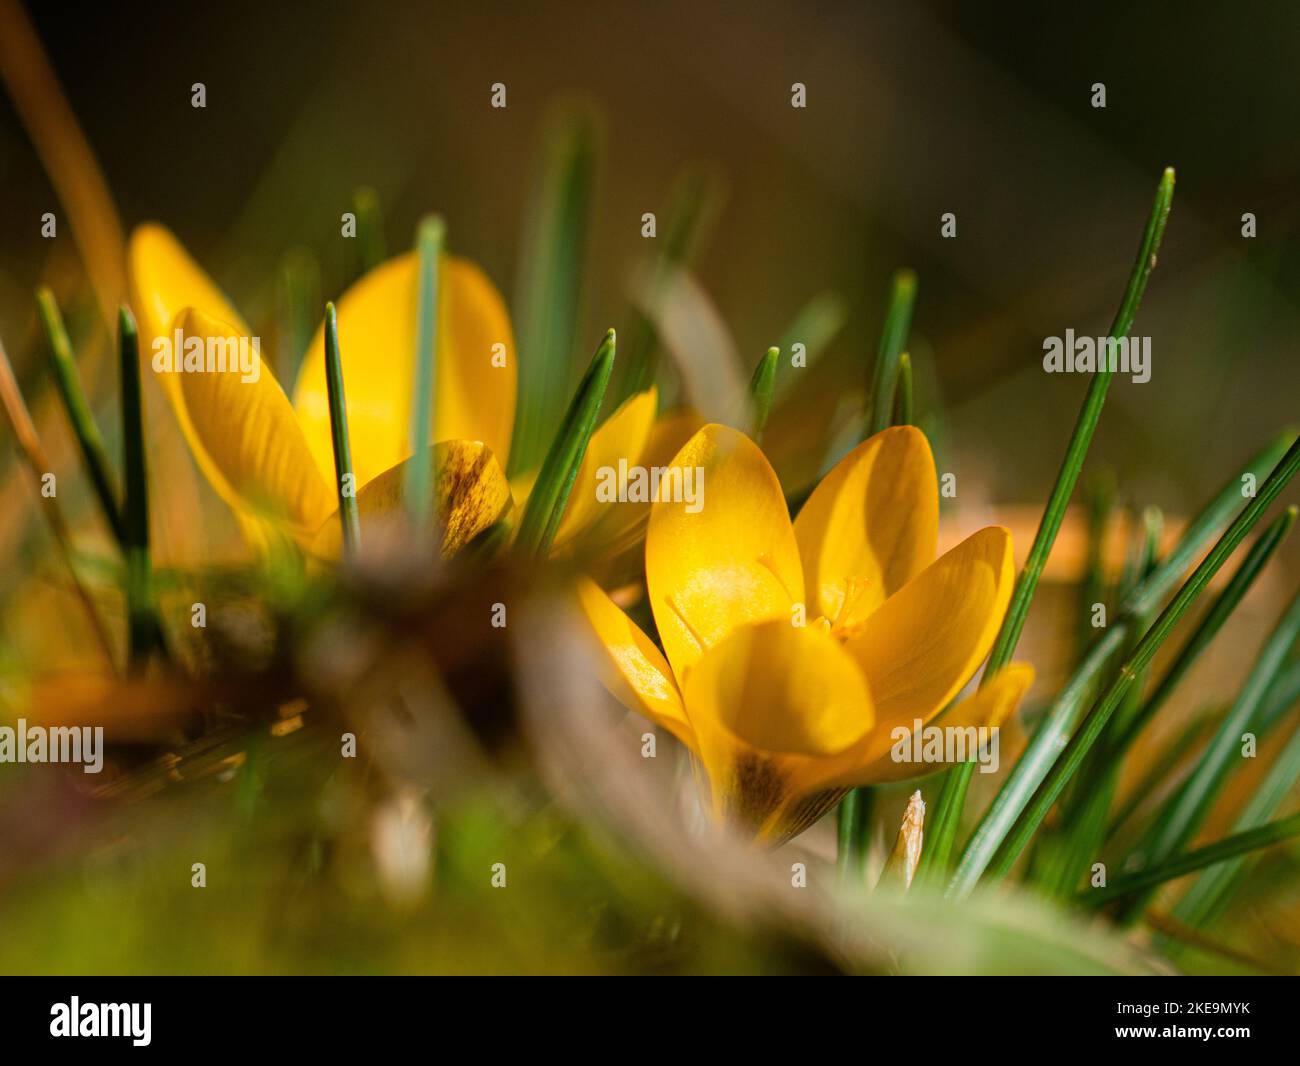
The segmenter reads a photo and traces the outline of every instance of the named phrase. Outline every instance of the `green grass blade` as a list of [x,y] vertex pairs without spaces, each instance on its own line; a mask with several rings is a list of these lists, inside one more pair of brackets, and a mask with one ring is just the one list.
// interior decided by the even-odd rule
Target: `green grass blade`
[[514,319],[518,334],[520,380],[518,409],[509,466],[512,474],[535,467],[561,420],[572,371],[595,180],[597,141],[595,124],[585,112],[569,110],[553,118],[544,133],[542,178],[528,217]]
[[907,352],[902,352],[899,359],[892,419],[892,425],[913,425],[914,416],[913,377],[911,358]]
[[377,191],[367,185],[356,189],[353,198],[353,208],[356,219],[358,247],[361,271],[367,272],[380,265],[387,257],[383,215]]
[[113,475],[102,438],[84,393],[67,333],[55,299],[47,287],[37,291],[38,313],[44,329],[57,387],[75,435],[95,492],[110,528],[119,546],[126,550],[126,536]]
[[[1300,775],[1300,729],[1297,729],[1259,787],[1233,825],[1234,835],[1238,836],[1266,827],[1293,790]],[[1196,881],[1174,909],[1174,916],[1191,926],[1205,925],[1225,909],[1248,870],[1249,862],[1245,857],[1239,856],[1208,871]]]
[[846,885],[860,883],[865,873],[871,815],[875,792],[869,787],[853,789],[845,796],[839,807],[837,817],[837,873]]
[[523,555],[543,559],[548,553],[564,512],[576,476],[595,428],[614,362],[616,347],[616,333],[611,328],[603,340],[573,398],[560,428],[543,462],[536,482],[528,498],[520,523],[516,547]]
[[288,390],[295,381],[300,365],[317,327],[322,288],[319,262],[308,249],[292,249],[282,258],[279,269],[277,302],[280,319],[280,341],[277,354],[276,375]]
[[1212,641],[1293,527],[1297,514],[1296,507],[1290,507],[1275,519],[1255,541],[1246,557],[1213,603],[1141,709],[1108,746],[1108,758],[1117,762],[1124,756],[1140,734],[1164,705],[1203,651]]
[[360,543],[359,513],[356,496],[357,486],[351,456],[345,392],[338,336],[336,305],[329,301],[326,305],[324,342],[326,379],[335,466],[343,549],[345,555],[354,554]]
[[1116,618],[1089,651],[1042,722],[967,843],[947,891],[958,896],[967,894],[981,877],[993,855],[1066,744],[1078,718],[1112,656],[1118,653],[1128,638],[1135,617],[1148,615],[1155,609],[1202,551],[1210,537],[1225,525],[1242,503],[1241,483],[1248,476],[1259,482],[1278,464],[1296,437],[1287,433],[1271,441],[1246,464],[1192,520],[1173,549],[1122,604]]
[[1257,732],[1265,733],[1300,700],[1300,660],[1291,660],[1279,673],[1269,691],[1261,708],[1257,722]]
[[1129,794],[1134,800],[1117,813],[1107,830],[1106,836],[1109,841],[1117,838],[1120,833],[1141,810],[1149,797],[1156,797],[1168,778],[1182,765],[1189,754],[1208,740],[1215,723],[1227,714],[1228,706],[1219,704],[1204,708],[1190,721],[1179,727],[1173,738],[1161,748],[1158,755]]
[[1080,592],[1078,645],[1081,658],[1098,634],[1092,623],[1094,604],[1105,601],[1107,584],[1104,563],[1105,539],[1115,512],[1116,486],[1113,472],[1108,469],[1091,478],[1085,485],[1084,493],[1087,518],[1087,549],[1084,575]]
[[[1055,832],[1040,837],[1041,850],[1050,861],[1034,863],[1040,848],[1031,857],[1032,881],[1051,897],[1063,900],[1069,896],[1082,873],[1094,859],[1104,838],[1110,809],[1119,780],[1119,761],[1109,757],[1104,741],[1096,745],[1072,786],[1063,798],[1060,825]],[[1144,512],[1141,542],[1120,585],[1121,597],[1126,599],[1139,582],[1149,575],[1155,564],[1163,523],[1160,509],[1149,508]],[[1131,687],[1112,720],[1112,724],[1136,713],[1148,672],[1144,670]],[[1131,632],[1142,632],[1150,625],[1150,616],[1135,620]],[[1125,655],[1133,650],[1131,644],[1125,647]]]
[[1195,850],[1179,855],[1146,870],[1118,878],[1104,888],[1082,891],[1077,898],[1080,903],[1092,907],[1098,907],[1117,899],[1140,893],[1146,893],[1163,883],[1244,855],[1256,850],[1300,835],[1300,811],[1294,815],[1240,832]]
[[[411,449],[414,456],[422,456],[431,443],[435,399],[440,263],[445,233],[442,220],[435,215],[421,221],[417,236],[419,264],[414,385],[411,402]],[[404,496],[408,516],[417,531],[426,528],[430,521],[432,508],[431,483],[431,464],[421,461],[407,464],[404,476]]]
[[[844,300],[837,293],[825,292],[813,297],[801,307],[780,338],[777,346],[781,351],[793,353],[796,345],[803,345],[804,366],[797,369],[804,370],[810,369],[842,329],[848,317],[848,310]],[[778,398],[795,383],[800,375],[788,373],[778,373],[776,391]]]
[[[1130,870],[1162,863],[1187,844],[1203,823],[1233,768],[1234,756],[1239,755],[1242,735],[1249,730],[1278,671],[1300,637],[1300,595],[1296,595],[1268,638],[1230,712],[1220,726],[1190,777],[1163,808],[1126,861],[1125,868]],[[1136,895],[1126,906],[1120,918],[1127,921],[1136,920],[1149,898],[1149,893]]]
[[[1010,661],[1024,625],[1039,580],[1058,533],[1097,426],[1113,373],[1108,365],[1093,376],[1028,557],[1016,583],[1004,621],[990,653],[984,676],[988,679]],[[1130,330],[1154,267],[1171,206],[1174,189],[1174,171],[1170,167],[1162,175],[1124,295],[1108,334],[1114,339],[1125,337]],[[930,825],[930,837],[922,863],[922,875],[928,879],[932,870],[945,870],[956,837],[974,764],[970,762],[948,771]]]
[[123,510],[125,545],[129,664],[132,672],[142,672],[150,654],[166,652],[155,601],[150,546],[148,489],[139,356],[138,333],[134,318],[125,306],[119,310],[119,347],[121,374],[121,405],[125,483]]
[[778,348],[771,346],[757,364],[750,383],[751,414],[753,437],[755,441],[760,441],[771,410],[776,373],[780,353]]
[[864,438],[882,431],[891,424],[899,359],[907,342],[916,295],[917,277],[912,271],[904,269],[896,272],[892,278],[890,295],[874,368],[871,392],[871,406],[869,420],[864,429]]
[[1009,870],[1091,748],[1137,675],[1148,665],[1158,649],[1211,579],[1240,544],[1300,468],[1300,441],[1291,447],[1256,495],[1197,567],[1144,636],[1102,698],[1093,706],[1061,755],[1054,763],[989,862],[986,876],[1001,877]]
[[[990,655],[989,669],[992,673],[1009,662],[1022,630],[1043,568],[1053,546],[1096,428],[1112,376],[1108,367],[1096,373],[1091,381],[1060,470],[1024,568],[1014,591],[1007,615]],[[1119,340],[1129,333],[1155,264],[1172,203],[1174,188],[1174,171],[1170,167],[1162,176],[1122,301],[1107,335]]]

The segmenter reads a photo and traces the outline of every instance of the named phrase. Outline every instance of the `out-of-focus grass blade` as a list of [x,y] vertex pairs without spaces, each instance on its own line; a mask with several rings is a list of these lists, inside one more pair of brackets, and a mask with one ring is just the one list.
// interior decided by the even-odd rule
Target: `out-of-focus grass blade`
[[[1113,372],[1106,363],[1090,383],[1054,485],[1024,567],[1017,580],[1004,621],[993,646],[983,677],[988,679],[1009,662],[1023,628],[1040,577],[1058,533],[1097,426]],[[1175,178],[1172,167],[1162,174],[1121,304],[1109,330],[1109,338],[1121,339],[1129,333],[1155,263],[1172,203]],[[945,872],[959,824],[975,762],[967,762],[946,773],[933,818],[930,839],[922,864],[923,876],[928,878]]]
[[360,542],[359,514],[356,496],[357,487],[352,464],[344,383],[339,346],[336,307],[331,301],[326,304],[324,341],[326,379],[335,467],[343,550],[345,554],[354,554]]
[[[1009,870],[1095,742],[1136,677],[1143,670],[1201,592],[1300,468],[1300,443],[1294,443],[1256,495],[1193,572],[1144,636],[1102,698],[1096,702],[1058,759],[1054,763],[989,862],[986,876],[1001,877]],[[1168,854],[1151,849],[1147,854]]]
[[[439,268],[445,234],[442,218],[432,215],[421,222],[417,236],[419,262],[414,385],[412,394],[411,433],[411,454],[420,455],[430,446],[435,397],[439,291]],[[406,465],[404,495],[408,516],[417,531],[428,526],[432,509],[430,488],[431,463],[413,462]]]
[[[1297,729],[1233,825],[1234,836],[1239,836],[1268,827],[1270,820],[1293,790],[1300,773],[1300,729]],[[1174,909],[1174,916],[1192,926],[1206,925],[1225,909],[1248,870],[1249,860],[1242,856],[1214,867],[1199,878]],[[1300,819],[1300,812],[1290,819]]]
[[1255,730],[1260,733],[1265,733],[1300,700],[1300,660],[1293,660],[1282,668],[1271,687],[1260,710]]
[[616,333],[609,329],[574,396],[560,428],[542,464],[539,474],[525,506],[516,541],[516,548],[525,555],[537,558],[545,557],[557,531],[575,479],[596,424],[612,370],[616,347]]
[[[1109,758],[1104,743],[1098,743],[1062,802],[1061,823],[1056,832],[1040,837],[1042,860],[1031,864],[1033,881],[1050,897],[1067,899],[1083,871],[1096,856],[1098,848],[1104,838],[1108,816],[1119,779],[1120,761]],[[1140,581],[1149,575],[1155,564],[1163,523],[1160,509],[1149,508],[1144,512],[1141,540],[1120,583],[1120,599],[1126,599]],[[1146,682],[1146,670],[1133,683],[1114,719],[1134,713]],[[1133,631],[1142,632],[1150,625],[1150,616],[1136,620]],[[1132,651],[1131,643],[1125,649],[1126,655]]]
[[[664,225],[651,285],[650,301],[654,301],[665,277],[671,275],[677,267],[689,266],[705,239],[722,201],[722,183],[715,171],[705,167],[693,167],[681,174],[676,181],[662,217]],[[638,307],[623,337],[622,376],[623,384],[618,394],[625,397],[648,387],[655,379],[658,363],[658,339],[652,320]]]
[[367,272],[381,264],[386,259],[386,243],[384,233],[384,221],[378,194],[372,187],[364,186],[356,190],[353,197],[353,206],[357,227],[357,242],[361,271]]
[[48,288],[40,288],[37,293],[38,312],[44,329],[56,383],[102,510],[117,542],[125,551],[126,537],[113,476],[101,435],[84,393],[67,333],[54,296]]
[[967,843],[949,886],[949,893],[964,895],[974,887],[996,850],[1066,744],[1077,719],[1110,659],[1122,648],[1134,624],[1133,619],[1155,609],[1203,549],[1210,537],[1226,524],[1242,503],[1241,484],[1247,474],[1257,482],[1278,464],[1296,437],[1288,432],[1271,441],[1225,484],[1213,500],[1190,522],[1179,541],[1147,579],[1122,603],[1115,619],[1089,651],[1052,706]]
[[594,119],[582,109],[569,108],[550,119],[544,132],[542,175],[527,219],[514,317],[519,339],[519,402],[509,466],[512,473],[530,470],[539,460],[561,419],[571,375],[595,182],[597,135]]
[[142,671],[151,653],[165,653],[165,645],[155,602],[150,547],[148,489],[137,327],[131,312],[123,306],[119,312],[119,348],[121,371],[121,404],[125,485],[123,512],[125,547],[129,662],[132,673]]
[[1114,838],[1147,803],[1149,798],[1158,796],[1158,790],[1168,787],[1166,780],[1181,765],[1192,750],[1208,740],[1216,723],[1227,713],[1228,705],[1214,705],[1201,711],[1190,721],[1182,725],[1171,740],[1163,746],[1140,780],[1129,792],[1132,801],[1117,813],[1106,833],[1108,839]]
[[899,359],[894,401],[891,421],[893,425],[913,425],[914,413],[913,379],[911,358],[905,351]]
[[314,254],[306,248],[290,249],[282,259],[279,267],[277,300],[280,322],[280,334],[275,371],[278,378],[288,390],[296,379],[300,364],[317,326],[322,291],[320,265]]
[[1106,537],[1114,514],[1117,493],[1114,472],[1108,468],[1092,476],[1085,484],[1085,502],[1087,521],[1087,549],[1084,578],[1080,589],[1079,629],[1078,642],[1081,659],[1097,634],[1092,622],[1094,605],[1105,600],[1107,588],[1105,569],[1105,551]]
[[1253,851],[1300,835],[1300,811],[1294,815],[1240,832],[1195,850],[1176,856],[1146,870],[1117,878],[1104,888],[1082,891],[1077,898],[1080,903],[1094,907],[1137,893],[1146,893],[1163,883],[1241,856]]
[[1208,610],[1155,689],[1139,710],[1107,746],[1109,759],[1118,762],[1158,712],[1240,602],[1291,529],[1296,519],[1297,509],[1291,506],[1275,519],[1255,541],[1246,557]]
[[[1161,811],[1125,863],[1125,869],[1131,870],[1161,864],[1189,842],[1208,814],[1231,770],[1234,753],[1239,753],[1243,733],[1249,729],[1273,680],[1300,635],[1300,595],[1297,595],[1279,621],[1261,651],[1232,709],[1219,728],[1192,774]],[[1135,920],[1150,898],[1150,893],[1140,893],[1128,902],[1121,916],[1126,921]]]
[[771,410],[776,373],[780,352],[777,347],[770,347],[759,361],[750,382],[751,422],[754,440],[760,441]]
[[892,415],[899,358],[907,342],[916,295],[917,279],[914,272],[902,268],[892,277],[890,295],[873,373],[870,414],[863,436],[868,437],[889,427]]
[[85,611],[92,630],[110,666],[114,666],[113,645],[107,629],[77,570],[71,533],[56,497],[42,493],[42,478],[52,470],[24,401],[6,351],[0,341],[0,403],[5,410],[33,480],[33,484],[58,550],[67,566],[74,590]]
[[[802,306],[781,336],[777,346],[781,351],[793,353],[797,344],[802,346],[805,364],[801,369],[810,369],[842,329],[849,315],[845,301],[837,293],[825,292],[815,296]],[[778,374],[776,389],[778,398],[798,380],[799,375],[787,372]]]

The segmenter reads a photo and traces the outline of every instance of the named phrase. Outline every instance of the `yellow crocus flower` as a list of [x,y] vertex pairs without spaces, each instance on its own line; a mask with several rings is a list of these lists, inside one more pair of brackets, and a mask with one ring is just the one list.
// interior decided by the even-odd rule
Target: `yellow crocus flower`
[[[266,524],[289,531],[300,543],[326,555],[337,552],[337,496],[324,377],[323,325],[313,340],[300,371],[292,405],[267,367],[252,382],[230,373],[157,373],[200,469],[254,536]],[[432,441],[444,441],[431,451],[445,554],[450,554],[509,510],[509,489],[497,457],[508,453],[517,386],[513,359],[504,367],[492,366],[492,344],[512,345],[509,319],[498,293],[475,264],[446,254],[440,265],[439,341]],[[339,325],[358,506],[363,518],[389,512],[400,503],[401,465],[412,453],[409,430],[412,388],[417,257],[411,252],[383,264],[360,279],[339,301]],[[138,315],[146,360],[156,337],[170,339],[178,327],[186,337],[239,339],[250,335],[243,318],[167,229],[147,223],[134,231],[127,249],[131,296]]]
[[[893,427],[864,441],[828,472],[792,524],[778,480],[762,451],[742,432],[711,423],[690,439],[671,465],[703,470],[704,503],[695,513],[663,496],[653,504],[644,551],[648,594],[664,652],[594,583],[584,580],[578,597],[608,659],[610,689],[631,709],[646,715],[687,744],[708,777],[714,813],[763,839],[785,839],[807,827],[852,786],[900,780],[940,768],[891,758],[900,733],[934,722],[970,680],[992,647],[1015,579],[1010,536],[1002,527],[985,527],[937,559],[938,495],[934,461],[926,437],[914,427]],[[1032,667],[1013,663],[939,718],[938,725],[996,727],[1012,712],[1032,680]]]

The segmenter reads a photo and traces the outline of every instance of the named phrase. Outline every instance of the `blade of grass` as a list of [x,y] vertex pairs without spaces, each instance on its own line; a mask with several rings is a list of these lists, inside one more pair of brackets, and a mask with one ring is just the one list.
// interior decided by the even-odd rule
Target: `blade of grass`
[[23,398],[5,348],[0,341],[0,402],[5,410],[32,478],[42,510],[60,555],[67,567],[75,594],[84,608],[88,621],[110,667],[115,669],[113,647],[109,633],[95,605],[76,568],[71,533],[55,496],[46,496],[41,490],[43,477],[51,468]]
[[1136,676],[1145,667],[1200,593],[1254,526],[1300,468],[1300,441],[1291,447],[1256,495],[1192,573],[1141,640],[1101,699],[1095,703],[1059,758],[1054,763],[989,862],[986,877],[999,878],[1007,873],[1095,742]]
[[1162,747],[1158,755],[1139,781],[1128,793],[1132,801],[1123,807],[1108,827],[1106,835],[1108,840],[1116,837],[1152,797],[1159,799],[1159,789],[1168,787],[1166,779],[1181,766],[1192,750],[1208,740],[1214,726],[1228,711],[1228,705],[1216,705],[1202,710],[1194,719],[1181,727],[1173,739]]
[[542,176],[529,214],[521,259],[516,312],[520,358],[519,403],[509,467],[511,474],[531,469],[539,461],[561,418],[571,375],[594,190],[597,148],[595,124],[585,111],[569,109],[554,115],[544,131]]
[[864,428],[864,439],[890,427],[895,391],[895,384],[900,356],[907,342],[915,300],[917,284],[916,274],[903,268],[893,274],[889,299],[875,364],[871,389],[871,405],[869,421]]
[[1170,915],[1149,910],[1143,914],[1143,921],[1149,928],[1183,945],[1228,961],[1241,964],[1267,975],[1281,975],[1286,973],[1274,964],[1259,958],[1207,936],[1177,921]]
[[[1262,649],[1228,716],[1221,724],[1191,775],[1160,812],[1125,862],[1125,869],[1130,870],[1161,864],[1187,844],[1203,823],[1231,770],[1234,754],[1239,752],[1242,734],[1249,729],[1277,672],[1300,637],[1300,595],[1297,595],[1279,620]],[[1125,907],[1119,918],[1127,922],[1135,921],[1150,898],[1150,893],[1139,893]]]
[[853,789],[841,802],[837,816],[837,873],[845,884],[856,884],[861,881],[865,873],[872,808],[874,804],[874,791],[869,787]]
[[1225,525],[1242,503],[1241,483],[1248,475],[1258,483],[1277,465],[1296,437],[1288,432],[1271,441],[1231,478],[1187,527],[1179,541],[1148,578],[1122,603],[1115,619],[1089,651],[1052,706],[967,843],[948,889],[950,894],[965,895],[974,887],[997,849],[1065,745],[1094,687],[1110,660],[1123,646],[1134,624],[1133,619],[1154,610],[1200,553],[1211,536]]
[[1293,660],[1282,669],[1272,685],[1260,711],[1257,726],[1257,732],[1265,733],[1300,700],[1300,660]]
[[49,354],[57,386],[97,497],[110,528],[119,546],[126,548],[125,532],[113,476],[101,435],[84,393],[67,333],[55,299],[49,288],[40,288],[37,293],[38,312],[45,332]]
[[324,342],[325,368],[341,527],[343,550],[346,556],[355,553],[360,543],[359,513],[356,497],[356,481],[351,458],[346,399],[339,346],[336,307],[332,301],[326,304]]
[[[844,301],[837,293],[825,292],[813,297],[799,309],[791,323],[782,334],[777,346],[781,351],[793,352],[795,345],[803,345],[805,364],[801,369],[810,369],[843,327],[849,315]],[[776,392],[778,397],[793,385],[797,375],[778,374]]]
[[[1068,898],[1082,873],[1095,858],[1104,838],[1107,820],[1119,779],[1119,761],[1108,758],[1104,743],[1098,743],[1062,802],[1061,823],[1055,832],[1041,838],[1050,861],[1031,865],[1032,880],[1050,897],[1063,900]],[[1144,511],[1142,540],[1120,584],[1121,600],[1126,599],[1139,582],[1148,576],[1154,567],[1163,524],[1162,514],[1156,507]],[[1134,683],[1116,713],[1115,719],[1135,713],[1148,673],[1144,671]],[[1143,632],[1151,622],[1150,616],[1135,620],[1132,632]],[[1125,655],[1132,651],[1131,640],[1125,648]]]
[[125,483],[123,510],[125,545],[129,664],[132,673],[142,672],[150,656],[156,652],[165,655],[166,649],[155,601],[150,543],[148,489],[137,327],[130,310],[123,306],[119,311],[119,348],[121,371],[121,405]]
[[1146,892],[1166,882],[1238,857],[1253,851],[1300,835],[1300,812],[1288,817],[1236,833],[1198,849],[1175,856],[1145,870],[1117,878],[1106,887],[1082,891],[1076,898],[1079,903],[1091,907],[1098,907],[1117,899]]
[[1297,517],[1297,508],[1291,507],[1275,518],[1255,541],[1247,555],[1206,613],[1155,689],[1126,727],[1108,746],[1108,759],[1117,762],[1122,759],[1137,738],[1167,701],[1183,678],[1235,609],[1292,528]]
[[[1300,775],[1300,729],[1297,729],[1246,806],[1233,824],[1233,834],[1238,837],[1267,828],[1278,809],[1292,792]],[[1247,873],[1249,859],[1243,854],[1206,871],[1192,886],[1174,909],[1174,917],[1194,927],[1206,925],[1225,909]],[[1292,817],[1300,819],[1300,812]]]
[[[1004,621],[993,646],[983,677],[987,680],[1010,661],[1024,625],[1040,577],[1058,533],[1097,426],[1113,373],[1108,364],[1097,372],[1090,383],[1053,488],[1024,567],[1017,580]],[[1109,337],[1119,339],[1128,335],[1152,273],[1172,204],[1175,179],[1173,168],[1167,168],[1161,177],[1122,301],[1109,330]],[[974,763],[969,761],[946,773],[931,824],[930,843],[922,862],[923,874],[927,879],[943,875],[960,823]]]
[[380,265],[387,257],[381,206],[376,190],[367,185],[356,189],[353,198],[353,208],[356,219],[358,247],[361,271],[367,272]]
[[912,425],[914,416],[913,379],[911,358],[907,352],[902,352],[899,359],[892,419],[892,425]]
[[516,547],[522,554],[536,558],[545,558],[557,531],[575,479],[596,424],[612,370],[616,348],[616,333],[610,328],[603,340],[573,398],[560,428],[546,455],[520,521]]
[[1106,537],[1115,511],[1116,487],[1114,473],[1109,468],[1091,477],[1085,485],[1085,498],[1087,518],[1087,550],[1084,579],[1081,585],[1078,644],[1081,659],[1096,635],[1096,629],[1093,625],[1093,607],[1104,600],[1106,594],[1105,553]]
[[780,353],[778,348],[770,347],[759,361],[750,382],[751,414],[753,437],[756,442],[760,441],[770,413],[776,372]]
[[319,262],[310,250],[303,248],[290,249],[281,260],[278,275],[278,306],[280,321],[280,340],[276,369],[278,378],[289,387],[296,379],[301,361],[307,350],[317,325],[317,317],[321,302],[321,278]]
[[[422,455],[432,442],[436,373],[440,263],[445,233],[441,217],[430,216],[421,221],[416,237],[419,260],[414,383],[412,396],[411,429],[411,449],[414,456]],[[417,531],[428,527],[432,510],[430,463],[413,462],[406,465],[404,494],[408,516]]]

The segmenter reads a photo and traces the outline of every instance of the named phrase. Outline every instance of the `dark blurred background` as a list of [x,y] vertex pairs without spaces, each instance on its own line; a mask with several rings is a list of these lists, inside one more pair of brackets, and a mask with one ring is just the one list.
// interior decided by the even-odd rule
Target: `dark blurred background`
[[[447,216],[454,248],[480,261],[510,299],[516,284],[517,250],[544,114],[558,95],[587,96],[604,116],[583,336],[627,320],[626,271],[642,250],[641,213],[662,209],[676,175],[693,162],[713,163],[726,180],[726,201],[696,268],[748,363],[775,341],[807,298],[830,289],[848,301],[850,320],[781,421],[822,420],[826,398],[863,381],[877,338],[890,271],[907,264],[921,275],[912,348],[937,371],[920,401],[948,412],[948,467],[969,471],[993,500],[1038,502],[1053,474],[1084,388],[1080,378],[1041,373],[1042,337],[1071,328],[1100,335],[1112,316],[1161,167],[1178,167],[1174,216],[1137,330],[1153,336],[1153,379],[1143,386],[1117,378],[1094,450],[1132,497],[1184,512],[1224,479],[1232,464],[1296,412],[1296,291],[1300,276],[1300,81],[1296,77],[1300,6],[1288,4],[1075,5],[716,3],[285,3],[34,5],[31,15],[129,226],[148,218],[167,222],[239,302],[254,302],[288,249],[305,245],[320,258],[327,298],[345,276],[339,220],[358,184],[374,185],[384,206],[389,249],[407,244],[420,214],[435,209]],[[52,252],[39,237],[39,213],[59,206],[10,103],[0,98],[0,323],[31,322],[30,293]],[[957,214],[958,239],[940,240],[940,214]],[[489,108],[489,86],[507,84],[508,108]],[[807,84],[808,108],[790,108],[793,81]],[[207,84],[207,109],[190,107],[192,82]],[[1240,215],[1256,213],[1259,237],[1242,239]],[[1093,82],[1106,84],[1106,109],[1089,106]]]

